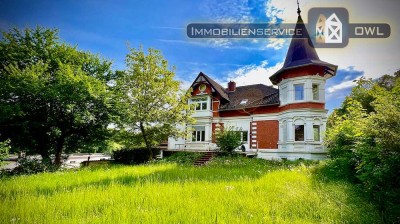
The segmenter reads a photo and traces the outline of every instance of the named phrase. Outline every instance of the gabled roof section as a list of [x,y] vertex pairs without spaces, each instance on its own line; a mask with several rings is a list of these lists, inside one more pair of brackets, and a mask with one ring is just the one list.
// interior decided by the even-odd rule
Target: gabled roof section
[[199,74],[191,85],[192,88],[196,83],[197,83],[203,79],[210,84],[213,89],[223,98],[228,101],[230,100],[228,95],[223,87],[211,78],[203,73],[204,72],[200,72]]
[[268,86],[261,84],[257,84],[253,85],[243,86],[238,86],[234,92],[228,92],[229,97],[230,101],[220,105],[220,111],[241,109],[262,106],[272,105],[279,104],[279,94],[278,89]]
[[325,74],[332,76],[336,75],[337,66],[320,60],[318,55],[311,40],[305,25],[301,17],[299,12],[298,20],[296,24],[295,30],[302,30],[302,34],[301,38],[296,37],[293,35],[286,57],[283,67],[273,75],[270,78],[273,84],[277,84],[279,81],[279,76],[283,71],[298,67],[301,67],[309,65],[318,65],[324,67]]

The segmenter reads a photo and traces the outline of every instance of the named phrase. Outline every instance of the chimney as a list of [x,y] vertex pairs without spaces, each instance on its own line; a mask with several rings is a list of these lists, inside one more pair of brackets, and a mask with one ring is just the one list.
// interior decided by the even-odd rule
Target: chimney
[[228,84],[228,86],[227,90],[231,92],[234,92],[236,89],[236,83],[235,82],[231,80]]

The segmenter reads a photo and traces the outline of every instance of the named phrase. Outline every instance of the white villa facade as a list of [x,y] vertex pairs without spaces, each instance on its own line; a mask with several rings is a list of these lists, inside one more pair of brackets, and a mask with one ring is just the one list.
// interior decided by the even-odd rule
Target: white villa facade
[[308,34],[300,14],[295,29],[303,29],[307,35],[303,38],[293,38],[289,47],[285,62],[282,68],[269,78],[276,87],[261,84],[236,87],[236,82],[230,81],[226,89],[208,76],[201,72],[192,83],[193,92],[189,104],[195,104],[195,112],[192,116],[197,120],[196,124],[190,127],[181,127],[194,129],[192,135],[186,139],[180,139],[168,138],[168,150],[207,151],[216,149],[214,134],[220,128],[231,126],[241,129],[241,137],[246,152],[255,152],[259,158],[272,159],[326,159],[326,152],[323,144],[323,135],[326,129],[327,113],[325,106],[325,81],[336,74],[337,66],[320,60]]

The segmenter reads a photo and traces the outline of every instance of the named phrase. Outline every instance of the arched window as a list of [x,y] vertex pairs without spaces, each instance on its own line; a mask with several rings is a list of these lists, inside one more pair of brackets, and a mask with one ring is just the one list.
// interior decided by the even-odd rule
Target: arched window
[[305,125],[304,124],[304,120],[302,119],[296,119],[294,122],[294,131],[295,141],[304,141],[305,129],[304,130]]

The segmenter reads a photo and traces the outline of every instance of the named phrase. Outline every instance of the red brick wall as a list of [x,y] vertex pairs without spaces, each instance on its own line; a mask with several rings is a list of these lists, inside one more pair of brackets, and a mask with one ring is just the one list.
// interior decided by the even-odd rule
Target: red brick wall
[[308,65],[310,66],[306,66],[293,69],[289,69],[283,72],[279,75],[276,80],[278,83],[283,79],[293,78],[297,77],[319,74],[322,78],[324,75],[324,67],[315,65]]
[[280,109],[280,111],[283,111],[293,109],[307,108],[320,109],[325,109],[325,105],[324,103],[308,102],[303,102],[305,103],[300,103],[290,104],[283,106]]
[[212,105],[213,117],[219,117],[219,112],[220,100],[218,96],[218,98],[214,97],[212,99]]
[[282,112],[287,110],[296,109],[306,108],[321,109],[325,109],[325,104],[323,103],[311,102],[304,102],[302,103],[298,103],[290,104],[280,107],[278,106],[280,105],[263,106],[255,108],[248,108],[247,107],[246,112],[242,110],[220,111],[219,114],[220,117],[226,117],[245,116],[249,116],[249,112],[251,114],[265,114]]
[[256,121],[257,131],[257,136],[258,148],[267,149],[277,149],[278,147],[277,142],[278,144],[279,136],[279,122],[276,120],[269,120],[267,121]]
[[[215,130],[218,123],[212,123],[212,143],[213,143],[217,142],[215,140],[215,133],[216,131]],[[223,130],[224,124],[223,123],[219,123],[221,129],[222,128]]]

